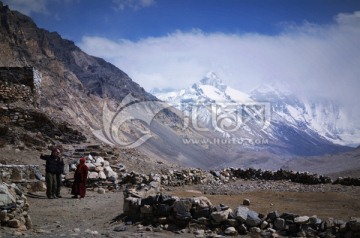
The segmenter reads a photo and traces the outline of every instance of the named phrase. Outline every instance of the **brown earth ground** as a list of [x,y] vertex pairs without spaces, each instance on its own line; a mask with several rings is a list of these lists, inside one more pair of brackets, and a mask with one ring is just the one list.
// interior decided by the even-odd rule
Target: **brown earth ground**
[[[198,185],[179,187],[164,187],[163,193],[182,197],[205,196],[209,198],[213,205],[224,204],[234,209],[242,203],[243,199],[249,199],[251,203],[249,209],[265,214],[271,211],[286,212],[309,216],[316,215],[322,219],[330,217],[347,221],[353,216],[360,217],[360,187],[356,187],[326,184],[327,185],[302,185],[284,181],[266,181],[238,180],[222,185]],[[176,232],[163,230],[157,233],[156,228],[142,227],[138,224],[126,225],[117,218],[123,213],[123,197],[122,188],[116,191],[108,191],[104,194],[100,194],[89,188],[84,199],[72,199],[69,188],[62,187],[62,199],[46,199],[45,192],[38,192],[30,194],[26,194],[30,205],[29,213],[33,224],[33,229],[21,233],[25,236],[32,237],[168,237],[174,235],[180,237],[194,237],[193,231],[197,228],[186,229]],[[37,158],[41,152],[37,151],[7,152],[1,151],[0,162],[10,164],[9,158],[13,159],[11,164],[44,164]],[[13,237],[21,235],[11,228],[0,227],[0,237]],[[135,171],[137,162],[132,165],[128,163],[127,167]],[[113,230],[119,227],[125,231],[117,232]],[[156,169],[156,165],[145,168]]]

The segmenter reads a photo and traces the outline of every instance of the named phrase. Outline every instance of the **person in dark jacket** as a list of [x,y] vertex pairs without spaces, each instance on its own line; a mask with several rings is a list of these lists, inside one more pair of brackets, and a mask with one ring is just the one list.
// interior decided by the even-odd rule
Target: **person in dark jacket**
[[41,154],[40,159],[45,160],[46,162],[46,177],[45,175],[46,183],[46,194],[49,199],[57,198],[56,193],[57,185],[56,176],[58,169],[58,163],[57,158],[59,157],[60,151],[59,149],[53,149],[51,155],[45,155]]
[[86,190],[86,186],[88,173],[88,168],[85,163],[86,159],[81,157],[80,162],[77,166],[74,176],[74,182],[72,188],[71,194],[74,195],[72,198],[78,198],[79,195],[81,199],[85,197]]
[[64,162],[62,158],[60,156],[60,150],[58,150],[55,152],[56,162],[56,197],[61,198],[62,196],[60,195],[62,183],[61,178],[61,176],[64,172]]

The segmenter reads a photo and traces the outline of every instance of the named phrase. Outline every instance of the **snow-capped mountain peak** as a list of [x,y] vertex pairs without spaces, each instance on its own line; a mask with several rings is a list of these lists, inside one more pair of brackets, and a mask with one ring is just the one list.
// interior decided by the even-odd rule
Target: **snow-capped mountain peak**
[[227,87],[217,75],[213,72],[208,72],[204,78],[200,80],[201,81],[196,84],[207,85],[212,86],[220,90],[220,91],[224,91],[226,88]]
[[163,93],[154,93],[154,95],[160,99],[169,103],[177,107],[179,104],[192,102],[191,103],[217,102],[219,103],[234,102],[243,103],[252,101],[249,95],[245,93],[227,86],[222,81],[214,72],[208,72],[205,77],[198,82],[193,84],[191,87],[175,91]]

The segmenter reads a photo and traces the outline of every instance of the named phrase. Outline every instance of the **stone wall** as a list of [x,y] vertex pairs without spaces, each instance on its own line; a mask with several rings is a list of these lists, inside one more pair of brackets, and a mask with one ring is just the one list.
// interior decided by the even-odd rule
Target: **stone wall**
[[[267,214],[261,214],[248,208],[250,202],[246,200],[234,210],[224,204],[214,206],[208,198],[204,197],[180,198],[175,196],[165,195],[160,193],[148,195],[149,191],[138,191],[134,189],[124,190],[123,220],[128,224],[139,222],[144,226],[148,226],[157,231],[168,230],[175,232],[185,228],[192,228],[192,232],[198,237],[215,237],[225,235],[229,236],[242,235],[248,235],[251,237],[347,237],[351,238],[360,237],[360,218],[352,218],[347,222],[331,218],[323,220],[314,215],[310,216],[301,216],[291,213],[281,213],[277,211],[273,211]],[[119,230],[124,229],[119,226]]]
[[80,132],[71,128],[67,122],[58,123],[51,119],[49,116],[39,109],[40,97],[41,75],[37,70],[32,67],[0,67],[0,146],[7,144],[24,144],[29,147],[36,147],[40,148],[44,147],[49,143],[54,143],[58,142],[65,143],[78,143],[86,141],[86,137]]
[[23,191],[34,192],[39,191],[43,191],[45,187],[44,186],[44,182],[40,180],[42,177],[40,170],[39,165],[0,165],[0,183],[15,184]]
[[39,173],[40,169],[39,170],[39,165],[1,165],[0,163],[0,184],[1,182],[12,183],[18,181],[32,180],[36,179]]
[[0,67],[0,102],[5,103],[11,103],[21,101],[32,104],[33,106],[38,107],[40,100],[40,92],[41,74],[37,70],[32,67]]
[[133,172],[121,174],[121,183],[125,184],[129,183],[134,185],[143,183],[144,184],[148,184],[156,178],[160,181],[162,185],[173,186],[177,186],[203,184],[223,184],[240,179],[263,180],[284,180],[291,181],[296,183],[313,185],[316,184],[339,184],[353,186],[360,186],[360,178],[339,178],[334,182],[330,177],[304,172],[289,171],[280,169],[280,170],[275,171],[247,168],[248,169],[240,168],[230,168],[214,171],[207,171],[195,168],[188,168],[190,169],[178,170],[172,170],[164,171],[160,174],[153,174],[147,175]]
[[[3,139],[6,143],[13,144],[20,140],[28,146],[34,146],[45,147],[48,142],[52,140],[57,140],[63,143],[77,143],[86,141],[86,137],[80,132],[71,128],[67,123],[57,123],[50,118],[38,109],[34,108],[28,108],[18,107],[14,105],[0,107],[0,139]],[[17,128],[23,128],[25,131],[16,131]]]

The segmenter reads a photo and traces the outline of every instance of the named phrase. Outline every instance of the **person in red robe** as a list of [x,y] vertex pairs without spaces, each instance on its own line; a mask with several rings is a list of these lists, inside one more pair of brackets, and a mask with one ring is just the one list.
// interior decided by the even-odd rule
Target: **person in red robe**
[[85,158],[81,158],[80,160],[80,164],[78,164],[74,175],[74,182],[72,188],[71,194],[74,195],[72,198],[78,198],[79,195],[81,199],[85,197],[86,190],[86,186],[88,173],[88,168],[85,164]]

